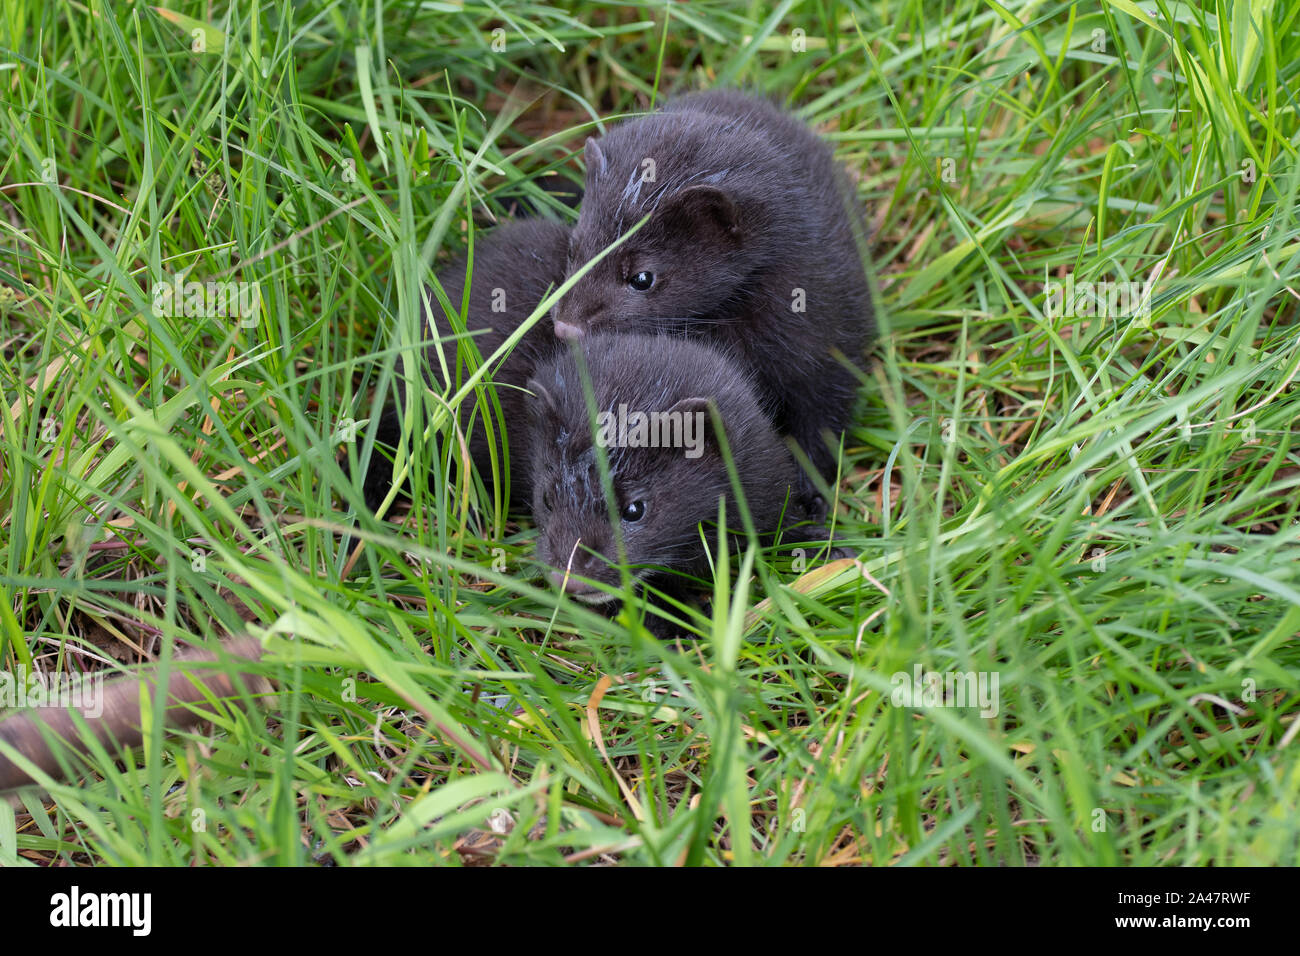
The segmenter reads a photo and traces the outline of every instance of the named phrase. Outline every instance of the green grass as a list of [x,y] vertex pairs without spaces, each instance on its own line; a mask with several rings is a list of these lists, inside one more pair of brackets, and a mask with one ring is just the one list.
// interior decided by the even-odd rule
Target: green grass
[[[560,863],[609,859],[632,864],[1294,864],[1300,856],[1299,454],[1292,437],[1300,413],[1299,6],[1277,2],[1045,4],[946,3],[569,5],[279,3],[216,9],[186,0],[168,17],[142,5],[2,0],[0,33],[3,469],[0,479],[0,666],[81,672],[244,631],[268,637],[267,673],[281,690],[261,711],[223,710],[215,728],[165,738],[158,726],[128,766],[100,753],[77,781],[0,809],[0,863]],[[367,422],[374,389],[418,374],[419,286],[522,179],[556,168],[576,179],[582,141],[603,121],[685,88],[732,83],[782,96],[834,143],[872,214],[883,329],[846,451],[835,521],[861,564],[799,567],[787,554],[750,554],[722,563],[711,619],[696,619],[699,642],[663,646],[629,619],[611,623],[530,582],[531,527],[470,503],[476,490],[440,483],[396,523],[373,518],[336,462],[349,421]],[[258,282],[256,322],[152,314],[151,288],[184,270],[189,278]],[[894,706],[891,675],[916,668],[997,675],[998,711]],[[1043,282],[1154,281],[1141,315],[1048,315]],[[189,18],[208,18],[196,53]],[[349,453],[370,454],[364,423]]]

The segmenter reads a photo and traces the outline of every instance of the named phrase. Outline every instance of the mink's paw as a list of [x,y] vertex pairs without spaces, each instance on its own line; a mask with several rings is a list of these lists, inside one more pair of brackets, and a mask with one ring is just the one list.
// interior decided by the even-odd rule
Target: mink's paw
[[[683,624],[655,613],[655,608],[683,620],[690,620],[691,616],[679,608],[675,607],[658,595],[643,595],[647,605],[639,610],[642,625],[657,640],[662,643],[673,643],[692,644],[700,639],[698,634],[688,630]],[[699,610],[706,616],[710,615],[709,600],[699,595],[671,588],[671,596],[682,602]]]
[[806,520],[818,525],[823,524],[827,515],[827,504],[825,499],[807,474],[800,473],[794,493],[796,501]]

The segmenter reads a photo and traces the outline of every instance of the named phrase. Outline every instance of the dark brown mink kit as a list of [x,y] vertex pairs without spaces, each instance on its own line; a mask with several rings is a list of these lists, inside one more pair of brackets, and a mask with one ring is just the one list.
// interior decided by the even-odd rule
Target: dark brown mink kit
[[[703,337],[736,355],[754,379],[777,430],[795,439],[824,479],[835,475],[836,443],[850,421],[859,381],[851,366],[862,367],[874,327],[873,306],[861,250],[864,234],[862,211],[829,147],[802,122],[766,100],[728,89],[686,95],[667,104],[661,111],[620,124],[599,140],[587,140],[585,196],[570,240],[568,270],[570,275],[649,213],[649,221],[579,281],[552,312],[556,334],[569,339],[597,329],[685,332]],[[803,490],[811,503],[818,498],[808,482]]]
[[[564,582],[567,590],[580,600],[598,605],[611,599],[611,594],[576,579],[574,575],[616,587],[620,582],[620,542],[633,579],[684,597],[688,576],[708,576],[721,499],[730,533],[725,543],[734,551],[743,547],[743,522],[726,459],[730,458],[755,531],[765,540],[806,517],[796,499],[797,470],[786,446],[775,433],[750,382],[732,356],[715,347],[680,336],[594,333],[542,363],[529,383],[533,513],[537,529],[537,559],[548,566],[553,584]],[[625,409],[660,423],[630,442],[613,427]],[[597,446],[603,445],[609,485],[602,481]],[[604,413],[608,432],[592,427]]]

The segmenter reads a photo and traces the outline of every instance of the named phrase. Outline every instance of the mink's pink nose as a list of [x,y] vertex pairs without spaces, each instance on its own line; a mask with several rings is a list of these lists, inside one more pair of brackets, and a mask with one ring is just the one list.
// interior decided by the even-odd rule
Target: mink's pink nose
[[572,340],[582,337],[583,331],[580,327],[557,319],[554,322],[554,332],[558,338],[566,340]]
[[598,589],[593,586],[571,575],[565,583],[565,572],[560,570],[551,570],[548,574],[551,583],[557,587],[563,587],[567,594],[578,596],[598,593]]

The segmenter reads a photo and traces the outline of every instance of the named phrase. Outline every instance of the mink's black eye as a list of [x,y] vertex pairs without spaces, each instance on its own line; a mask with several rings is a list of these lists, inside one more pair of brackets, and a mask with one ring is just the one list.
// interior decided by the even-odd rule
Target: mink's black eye
[[553,510],[553,504],[552,491],[549,487],[542,491],[542,503],[545,509],[549,511]]
[[646,271],[641,271],[633,274],[629,281],[629,285],[635,290],[641,292],[647,291],[654,285],[654,277],[653,273]]
[[630,503],[624,507],[621,513],[622,519],[627,522],[634,522],[638,521],[644,516],[646,509],[645,503],[639,500]]

